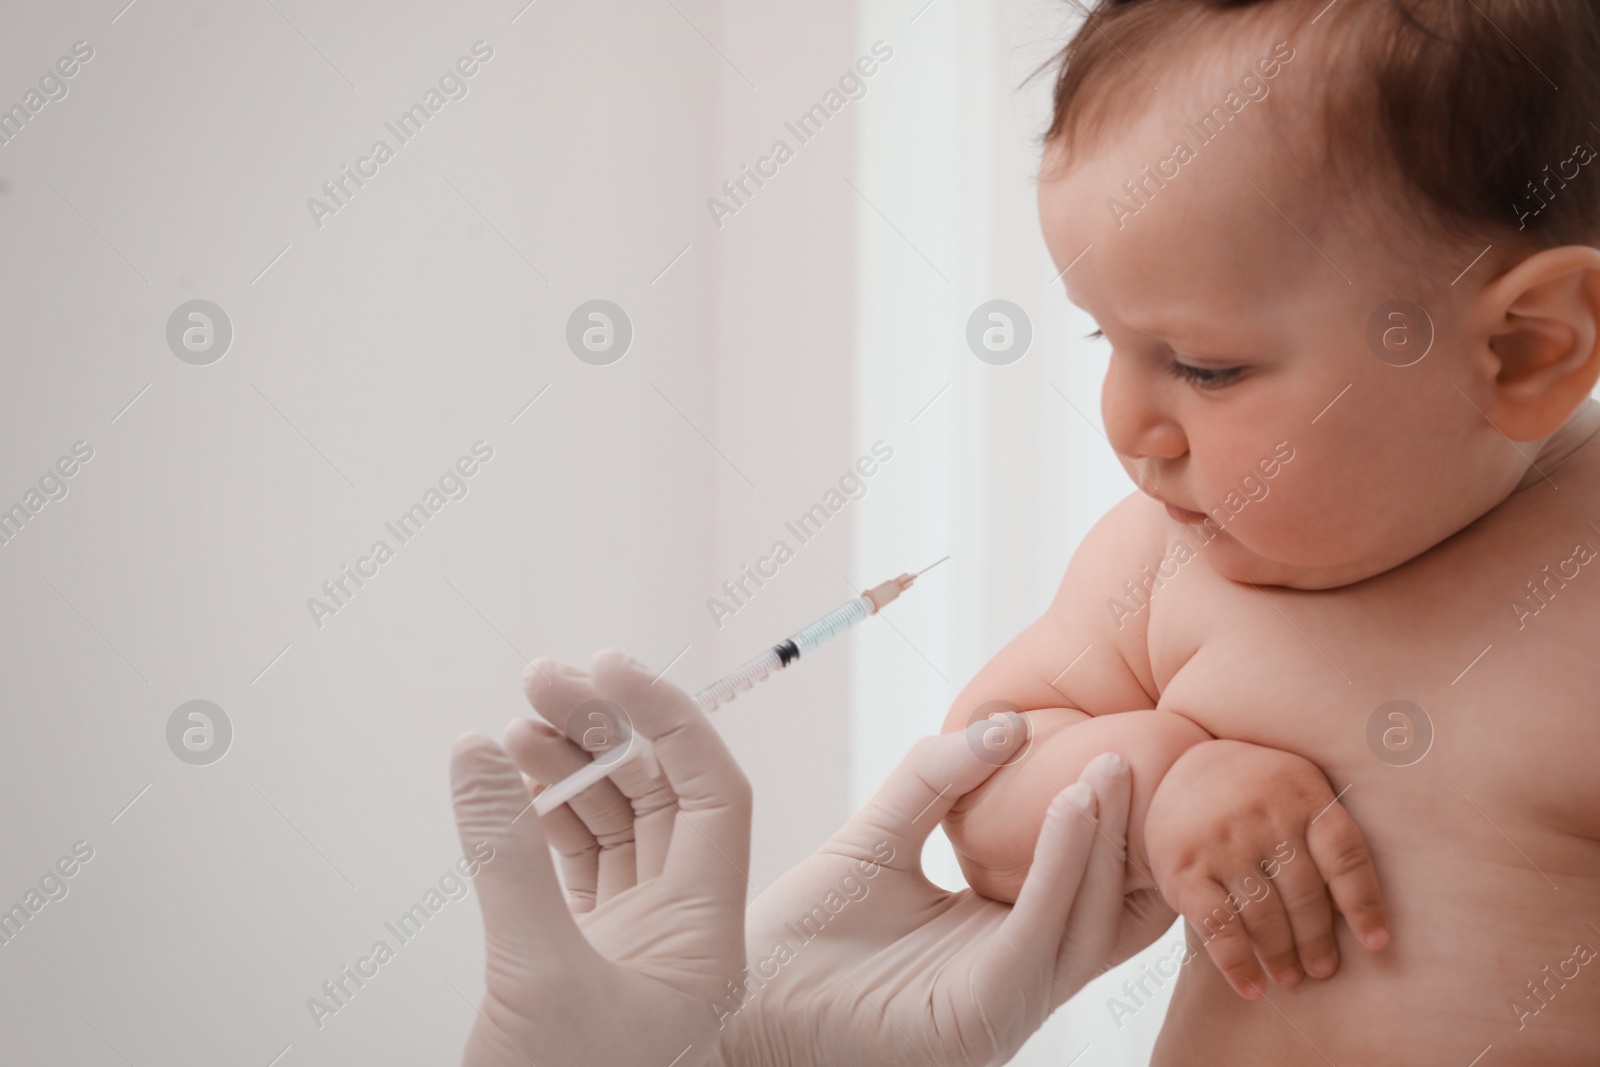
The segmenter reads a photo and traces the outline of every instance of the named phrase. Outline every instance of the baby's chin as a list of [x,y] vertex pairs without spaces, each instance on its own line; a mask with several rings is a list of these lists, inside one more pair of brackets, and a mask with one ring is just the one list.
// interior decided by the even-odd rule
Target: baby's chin
[[1283,551],[1281,555],[1298,557],[1291,561],[1273,557],[1271,546],[1258,546],[1242,543],[1225,531],[1205,546],[1201,553],[1214,571],[1229,581],[1256,586],[1272,586],[1310,591],[1331,589],[1353,584],[1382,573],[1393,564],[1372,561],[1351,563],[1348,559],[1336,559],[1330,551],[1327,559],[1317,559],[1315,553],[1307,553],[1305,544],[1296,545],[1293,552]]

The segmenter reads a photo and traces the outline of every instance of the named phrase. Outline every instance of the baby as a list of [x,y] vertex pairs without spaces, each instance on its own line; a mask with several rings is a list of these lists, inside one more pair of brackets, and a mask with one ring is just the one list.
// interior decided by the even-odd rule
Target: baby
[[1094,318],[1113,350],[1102,393],[1105,433],[1137,488],[1084,538],[1048,611],[1013,640],[961,691],[945,727],[952,730],[1005,705],[1028,713],[1032,747],[959,805],[946,827],[973,887],[1000,900],[1014,899],[1049,801],[1095,753],[1118,750],[1132,763],[1135,788],[1128,885],[1181,913],[1196,962],[1181,967],[1156,1064],[1574,1065],[1600,1062],[1600,445],[1600,248],[1600,127],[1600,8],[1590,0],[1103,0],[1065,51],[1039,184],[1041,226],[1072,302]]

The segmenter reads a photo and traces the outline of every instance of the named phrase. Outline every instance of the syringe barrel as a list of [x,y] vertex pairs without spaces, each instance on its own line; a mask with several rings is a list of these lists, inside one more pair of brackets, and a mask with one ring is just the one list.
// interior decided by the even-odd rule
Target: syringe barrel
[[776,648],[769,648],[766,652],[748,661],[735,671],[695,694],[693,700],[703,712],[709,712],[721,706],[782,667],[782,658]]
[[870,603],[864,598],[857,598],[793,635],[788,640],[752,659],[724,678],[695,694],[694,701],[705,713],[714,710],[785,666],[792,660],[809,653],[868,617],[872,613]]
[[802,657],[868,617],[873,612],[870,603],[863,598],[858,597],[789,638]]
[[[693,700],[704,713],[714,710],[798,658],[814,650],[868,617],[881,605],[871,595],[880,592],[881,587],[853,600],[749,661],[730,674],[695,694]],[[640,735],[632,734],[627,747],[608,760],[596,760],[542,791],[535,799],[533,806],[542,816],[609,775],[618,766],[638,757],[649,745]]]

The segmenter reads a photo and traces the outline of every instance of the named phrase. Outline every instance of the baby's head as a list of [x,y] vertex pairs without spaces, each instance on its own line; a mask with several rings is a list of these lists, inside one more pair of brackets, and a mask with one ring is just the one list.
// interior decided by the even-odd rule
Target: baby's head
[[1584,405],[1600,374],[1600,171],[1600,22],[1594,0],[1103,0],[1064,52],[1039,187],[1041,226],[1072,301],[1093,316],[1113,348],[1102,399],[1106,433],[1140,488],[1173,506],[1226,520],[1206,554],[1228,578],[1304,588],[1336,587],[1382,572],[1423,552],[1503,501],[1522,481],[1537,450]]

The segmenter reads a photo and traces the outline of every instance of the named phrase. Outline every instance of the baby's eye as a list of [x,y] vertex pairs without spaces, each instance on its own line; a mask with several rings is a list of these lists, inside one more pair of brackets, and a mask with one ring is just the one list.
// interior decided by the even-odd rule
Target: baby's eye
[[1103,330],[1097,329],[1092,332],[1084,335],[1084,339],[1091,340],[1100,339],[1104,337]]
[[1175,361],[1169,365],[1170,372],[1176,377],[1203,389],[1214,389],[1230,384],[1238,379],[1245,369],[1241,367],[1213,368],[1198,367]]

